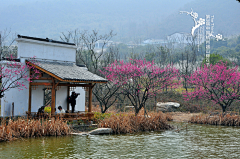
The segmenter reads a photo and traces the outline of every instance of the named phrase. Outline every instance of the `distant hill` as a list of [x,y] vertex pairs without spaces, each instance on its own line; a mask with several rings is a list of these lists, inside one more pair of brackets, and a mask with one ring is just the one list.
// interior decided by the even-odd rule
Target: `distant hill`
[[183,14],[179,14],[179,11],[191,11],[192,7],[193,11],[198,13],[198,18],[205,18],[205,15],[214,15],[214,30],[215,34],[219,33],[224,35],[225,36],[229,36],[237,34],[240,34],[240,3],[236,1],[232,0],[196,0],[192,2],[191,2],[180,8],[174,13],[169,16],[159,24],[159,27],[152,33],[152,36],[157,34],[161,36],[166,35],[168,35],[175,32],[191,32],[191,29],[194,24],[193,20],[192,19],[189,15]]
[[112,29],[117,33],[115,40],[126,41],[137,39],[158,38],[164,38],[165,36],[175,32],[190,32],[193,22],[190,16],[178,14],[180,10],[193,10],[199,13],[199,17],[203,17],[207,14],[215,14],[215,33],[220,32],[228,34],[240,34],[240,5],[237,1],[231,0],[176,0],[167,1],[151,0],[69,0],[68,1],[62,0],[10,0],[8,1],[0,0],[0,30],[7,28],[11,28],[13,32],[29,36],[44,37],[59,39],[61,32],[64,32],[78,28],[81,30],[87,30],[96,29],[103,33],[107,32]]

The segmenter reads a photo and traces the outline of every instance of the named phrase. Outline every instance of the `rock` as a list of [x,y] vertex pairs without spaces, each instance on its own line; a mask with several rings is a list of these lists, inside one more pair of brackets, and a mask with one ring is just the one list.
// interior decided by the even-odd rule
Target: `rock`
[[99,135],[108,134],[112,134],[112,132],[113,132],[111,128],[98,128],[89,132],[74,133],[71,133],[71,135]]
[[124,112],[126,112],[134,110],[134,106],[125,106],[124,108]]
[[174,112],[179,106],[180,108],[180,104],[175,102],[168,102],[164,103],[158,102],[156,105],[156,111],[169,112]]
[[112,133],[112,129],[110,128],[100,128],[93,130],[88,133],[91,135],[98,135],[107,134],[111,134]]

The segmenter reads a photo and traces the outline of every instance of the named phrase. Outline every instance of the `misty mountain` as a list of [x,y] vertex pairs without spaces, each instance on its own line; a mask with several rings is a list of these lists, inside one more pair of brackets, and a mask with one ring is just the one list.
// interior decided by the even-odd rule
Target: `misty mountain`
[[240,3],[236,1],[232,0],[196,0],[194,1],[189,3],[178,9],[179,10],[170,15],[164,20],[160,23],[159,22],[159,27],[153,32],[155,33],[151,33],[151,37],[157,34],[161,36],[165,34],[165,36],[175,32],[191,32],[191,29],[194,24],[194,22],[190,16],[191,15],[183,14],[179,14],[181,10],[182,11],[186,11],[191,12],[191,8],[193,11],[198,13],[198,18],[205,18],[206,15],[214,15],[214,34],[218,34],[219,33],[223,35],[224,36],[229,36],[233,35],[240,34]]
[[115,40],[127,41],[136,39],[157,38],[163,38],[167,35],[177,32],[190,32],[193,22],[190,16],[178,14],[180,10],[190,11],[192,7],[193,10],[199,13],[199,17],[203,17],[207,14],[215,14],[215,32],[221,32],[229,34],[239,34],[240,32],[239,22],[240,18],[240,4],[233,0],[178,0],[165,1],[153,0],[98,0],[70,0],[66,1],[60,0],[8,0],[10,1],[0,0],[0,31],[6,28],[10,28],[14,32],[25,35],[39,37],[48,37],[58,39],[62,32],[73,30],[77,28],[81,30],[89,30],[96,29],[102,33],[106,33],[113,29],[116,34]]

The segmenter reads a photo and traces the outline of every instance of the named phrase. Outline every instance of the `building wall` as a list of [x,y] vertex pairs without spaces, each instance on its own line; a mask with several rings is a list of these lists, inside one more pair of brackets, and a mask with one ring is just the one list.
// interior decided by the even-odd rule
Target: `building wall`
[[[85,111],[85,90],[81,87],[77,87],[73,90],[77,93],[79,93],[81,94],[77,97],[76,102],[75,110],[78,111]],[[72,92],[73,91],[70,91],[70,96]],[[70,105],[70,109],[71,111],[71,107]]]
[[[26,115],[26,111],[28,110],[28,99],[29,89],[28,91],[29,85],[27,80],[25,80],[24,83],[26,85],[27,89],[23,87],[22,86],[22,90],[20,90],[17,88],[12,88],[7,91],[4,92],[4,96],[5,97],[1,98],[1,116],[8,116],[15,115],[13,116],[20,115],[18,116]],[[14,114],[12,114],[12,103],[14,103]],[[3,84],[9,78],[7,78],[3,78],[2,81]],[[10,80],[9,82],[11,82]]]
[[56,105],[56,110],[58,106],[63,106],[61,107],[65,110],[67,110],[67,90],[68,92],[67,86],[60,86],[62,87],[58,89],[60,90],[56,90],[56,101],[55,99],[56,103],[55,101]]
[[16,88],[14,88],[10,91],[6,92],[4,97],[1,100],[1,116],[12,116],[12,103],[14,103],[14,116],[19,116],[26,115],[26,111],[28,110],[28,98],[25,98],[25,94],[28,94],[28,90],[24,88],[24,90],[19,90]]
[[82,87],[78,87],[77,89],[76,87],[76,92],[79,93],[80,93],[80,94],[76,100],[76,109],[75,107],[76,111],[85,111],[85,91]]
[[[66,61],[75,62],[76,47],[71,45],[66,45],[54,43],[33,40],[27,39],[19,38],[15,40],[18,42],[18,58],[20,58],[22,63],[24,63],[26,59],[33,57],[43,59],[53,60]],[[14,115],[14,116],[18,115],[23,116],[21,115],[26,115],[26,111],[28,111],[29,89],[29,84],[27,80],[25,84],[27,87],[27,89],[23,88],[23,90],[19,90],[18,88],[13,88],[5,92],[5,96],[1,100],[1,116],[9,116]],[[44,86],[39,86],[34,89],[32,89],[31,112],[37,112],[40,107],[43,106],[44,90],[43,92]],[[67,111],[67,87],[63,87],[56,91],[56,109],[60,104]],[[76,106],[75,111],[85,111],[85,92],[83,88],[77,87],[74,91],[81,94],[76,101]],[[14,102],[14,114],[12,114],[12,102]]]
[[43,92],[44,86],[38,86],[36,89],[32,88],[32,92],[31,95],[32,93],[31,99],[32,97],[31,102],[31,111],[33,112],[37,112],[40,107],[43,106],[43,102],[44,98],[43,100],[44,94],[44,90]]
[[23,59],[27,58],[31,58],[33,57],[43,59],[53,60],[68,61],[75,62],[76,60],[76,46],[59,44],[57,43],[45,42],[34,40],[19,38],[15,39],[18,43],[18,58],[23,58]]

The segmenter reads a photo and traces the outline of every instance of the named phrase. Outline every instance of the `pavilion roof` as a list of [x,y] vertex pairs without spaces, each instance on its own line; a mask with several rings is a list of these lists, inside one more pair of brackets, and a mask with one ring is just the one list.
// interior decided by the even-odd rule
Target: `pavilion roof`
[[107,83],[107,79],[101,77],[88,71],[86,67],[81,67],[72,62],[57,61],[43,60],[26,60],[30,62],[29,64],[33,66],[41,71],[50,75],[61,81],[71,82],[88,83]]

